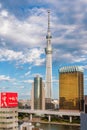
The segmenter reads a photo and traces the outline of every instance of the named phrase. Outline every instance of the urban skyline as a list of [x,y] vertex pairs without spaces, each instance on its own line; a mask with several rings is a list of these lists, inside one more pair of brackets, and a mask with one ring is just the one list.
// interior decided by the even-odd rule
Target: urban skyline
[[45,81],[45,74],[46,70],[45,65],[46,61],[45,60],[46,58],[44,48],[45,50],[46,44],[46,39],[45,39],[47,32],[47,21],[48,17],[47,14],[47,10],[50,9],[51,11],[50,18],[51,16],[51,30],[52,34],[53,58],[53,80],[52,84],[53,88],[52,87],[53,93],[53,98],[58,98],[58,88],[59,88],[58,84],[59,84],[58,80],[59,78],[58,71],[60,67],[69,65],[79,65],[83,67],[84,69],[84,80],[85,78],[84,85],[84,90],[86,95],[87,93],[87,53],[87,33],[86,20],[87,22],[86,13],[87,1],[85,0],[82,1],[80,0],[71,1],[67,0],[63,1],[59,0],[59,1],[55,0],[53,1],[47,0],[49,1],[43,0],[45,1],[36,0],[36,2],[25,0],[25,1],[18,0],[12,1],[13,0],[5,1],[0,0],[0,55],[0,92],[5,91],[18,92],[19,98],[20,99],[26,99],[30,98],[30,92],[32,87],[32,83],[34,79],[34,78],[38,73]]

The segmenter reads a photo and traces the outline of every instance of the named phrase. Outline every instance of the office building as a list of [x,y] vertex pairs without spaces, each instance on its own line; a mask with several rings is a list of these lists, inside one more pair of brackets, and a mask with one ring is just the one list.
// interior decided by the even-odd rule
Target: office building
[[49,99],[47,98],[51,99],[52,97],[52,51],[51,38],[52,38],[50,30],[50,11],[48,11],[48,29],[46,38],[47,40],[47,47],[45,48],[46,58],[46,82],[45,86],[46,90],[46,98]]
[[0,92],[0,130],[18,130],[18,98],[17,93],[13,93],[9,92],[10,93],[6,92],[2,92],[1,94]]
[[81,67],[77,66],[67,66],[65,67],[61,67],[59,70],[59,109],[62,110],[74,110],[83,111],[84,109],[84,88],[83,73],[83,69]]
[[44,111],[45,107],[45,87],[41,77],[37,76],[34,78],[34,81],[32,91],[32,97],[31,101],[32,99],[32,104],[31,109],[41,109],[42,110],[43,109]]
[[81,120],[80,125],[81,123],[80,130],[87,130],[87,114],[83,113],[81,113],[80,118],[80,122]]
[[31,109],[31,100],[24,99],[20,99],[18,103],[18,107],[21,108]]
[[87,128],[87,95],[85,95],[84,98],[84,112],[81,113],[80,118],[81,130],[86,130]]
[[45,98],[45,107],[46,111],[48,109],[52,110],[50,109],[55,109],[55,106],[52,100],[53,99],[47,98]]
[[85,95],[84,98],[84,112],[87,113],[87,95]]

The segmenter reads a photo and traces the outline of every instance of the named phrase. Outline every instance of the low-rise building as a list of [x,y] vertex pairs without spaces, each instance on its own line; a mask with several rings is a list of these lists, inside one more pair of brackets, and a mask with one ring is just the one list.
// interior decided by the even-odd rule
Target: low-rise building
[[25,122],[24,123],[20,125],[20,130],[32,130],[34,127],[31,123]]
[[2,92],[1,94],[0,92],[0,130],[18,130],[18,97],[17,93],[13,93],[9,92],[10,93],[6,92]]

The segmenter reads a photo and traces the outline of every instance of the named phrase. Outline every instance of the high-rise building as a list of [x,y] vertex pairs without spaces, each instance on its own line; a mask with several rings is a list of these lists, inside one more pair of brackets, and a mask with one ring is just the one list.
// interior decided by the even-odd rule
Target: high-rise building
[[51,91],[52,87],[52,51],[51,38],[52,38],[50,30],[50,12],[48,9],[48,29],[46,38],[47,40],[47,47],[45,48],[46,58],[46,82],[45,86],[46,90],[46,98],[47,98],[51,99],[52,97],[52,89]]
[[84,112],[81,113],[80,118],[80,125],[81,123],[80,128],[82,130],[86,130],[87,128],[87,95],[85,95],[84,98]]
[[84,112],[87,113],[87,95],[85,95],[84,98]]
[[2,92],[1,94],[0,92],[0,130],[18,130],[18,98],[17,93],[13,93],[9,92],[10,93],[6,92]]
[[32,91],[32,104],[31,109],[41,109],[42,110],[43,109],[44,111],[45,107],[45,87],[41,77],[37,76],[34,78],[34,81]]
[[67,66],[65,67],[61,67],[59,70],[59,106],[60,110],[74,110],[83,111],[84,107],[84,88],[83,73],[83,69],[79,66]]
[[80,124],[80,130],[87,130],[87,114],[82,112],[80,116],[80,122],[81,126]]

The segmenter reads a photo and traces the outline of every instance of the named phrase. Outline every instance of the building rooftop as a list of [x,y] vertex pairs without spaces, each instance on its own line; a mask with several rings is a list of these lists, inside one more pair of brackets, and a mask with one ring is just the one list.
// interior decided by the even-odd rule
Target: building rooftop
[[83,72],[83,68],[80,66],[63,66],[65,67],[61,67],[59,70],[60,73],[73,72]]

